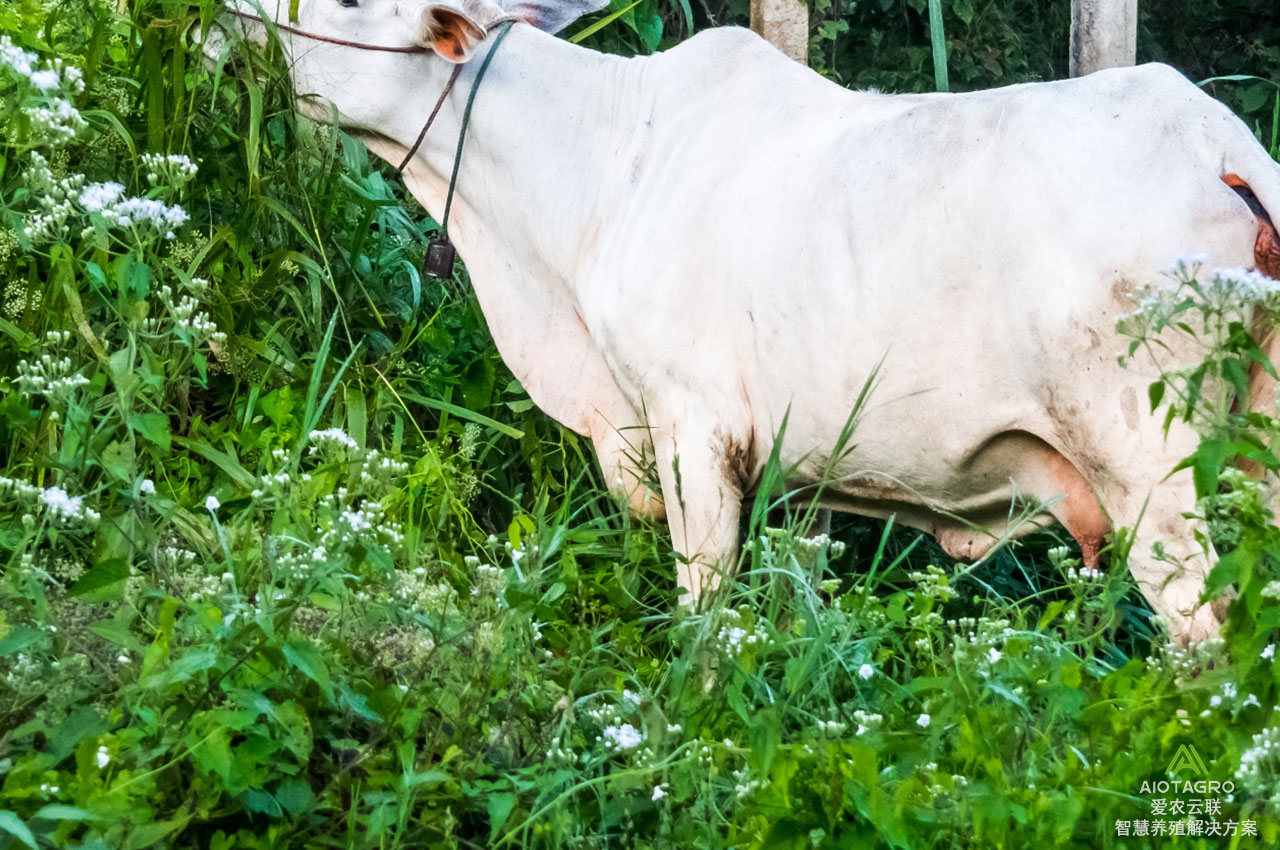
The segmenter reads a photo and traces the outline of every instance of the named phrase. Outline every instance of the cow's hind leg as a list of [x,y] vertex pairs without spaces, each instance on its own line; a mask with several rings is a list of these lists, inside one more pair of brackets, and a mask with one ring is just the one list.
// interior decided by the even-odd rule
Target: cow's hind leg
[[1140,590],[1168,629],[1172,640],[1185,645],[1218,635],[1221,624],[1210,603],[1199,603],[1215,553],[1196,540],[1196,532],[1203,534],[1202,523],[1185,515],[1196,516],[1196,500],[1191,470],[1183,470],[1164,479],[1129,479],[1123,487],[1116,483],[1103,488],[1101,498],[1117,524],[1130,528],[1131,542],[1128,558],[1128,567]]
[[653,435],[659,475],[674,549],[678,555],[677,572],[681,608],[702,610],[723,577],[735,568],[738,549],[738,525],[743,493],[741,476],[736,472],[742,461],[736,442],[726,439],[716,430],[690,429]]

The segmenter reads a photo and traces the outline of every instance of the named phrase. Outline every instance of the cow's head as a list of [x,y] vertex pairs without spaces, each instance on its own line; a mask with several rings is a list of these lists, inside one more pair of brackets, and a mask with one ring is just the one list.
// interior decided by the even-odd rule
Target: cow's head
[[[493,0],[227,0],[225,8],[326,38],[391,47],[423,47],[429,54],[415,57],[337,45],[280,31],[296,92],[316,97],[308,101],[307,112],[328,114],[328,105],[336,109],[343,126],[381,131],[409,105],[429,100],[447,77],[453,65],[468,62],[488,35],[489,26],[504,18],[514,18],[554,34],[580,16],[603,7],[609,0],[505,0],[501,5]],[[255,22],[226,13],[220,20],[221,25],[259,43],[266,41],[265,27]]]

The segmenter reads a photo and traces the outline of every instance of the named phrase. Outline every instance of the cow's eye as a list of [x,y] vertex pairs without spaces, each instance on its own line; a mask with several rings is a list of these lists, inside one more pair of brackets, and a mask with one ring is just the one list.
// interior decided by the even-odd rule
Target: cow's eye
[[357,7],[359,5],[358,0],[339,0],[340,5],[347,8]]

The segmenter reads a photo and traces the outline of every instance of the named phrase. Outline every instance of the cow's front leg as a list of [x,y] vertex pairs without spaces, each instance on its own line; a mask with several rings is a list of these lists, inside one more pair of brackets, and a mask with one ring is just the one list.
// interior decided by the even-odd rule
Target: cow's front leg
[[[663,518],[665,511],[662,497],[656,492],[652,491],[646,482],[646,474],[653,459],[653,449],[647,426],[635,424],[617,424],[597,412],[592,421],[591,436],[607,489],[626,506],[634,517]],[[636,421],[633,416],[625,422]]]
[[742,483],[736,471],[740,463],[733,447],[740,444],[712,432],[685,430],[654,436],[659,476],[674,548],[680,557],[677,568],[681,607],[688,610],[704,610],[723,577],[732,573],[736,566],[738,550],[738,524],[742,501]]

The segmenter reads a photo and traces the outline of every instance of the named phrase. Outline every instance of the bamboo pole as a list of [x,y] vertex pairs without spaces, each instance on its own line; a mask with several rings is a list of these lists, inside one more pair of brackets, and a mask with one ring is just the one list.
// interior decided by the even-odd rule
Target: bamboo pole
[[1132,66],[1136,60],[1137,0],[1072,0],[1071,17],[1069,71],[1072,77],[1082,76],[1104,68]]
[[750,0],[750,21],[751,29],[766,39],[787,56],[806,65],[809,31],[808,7],[800,0]]

